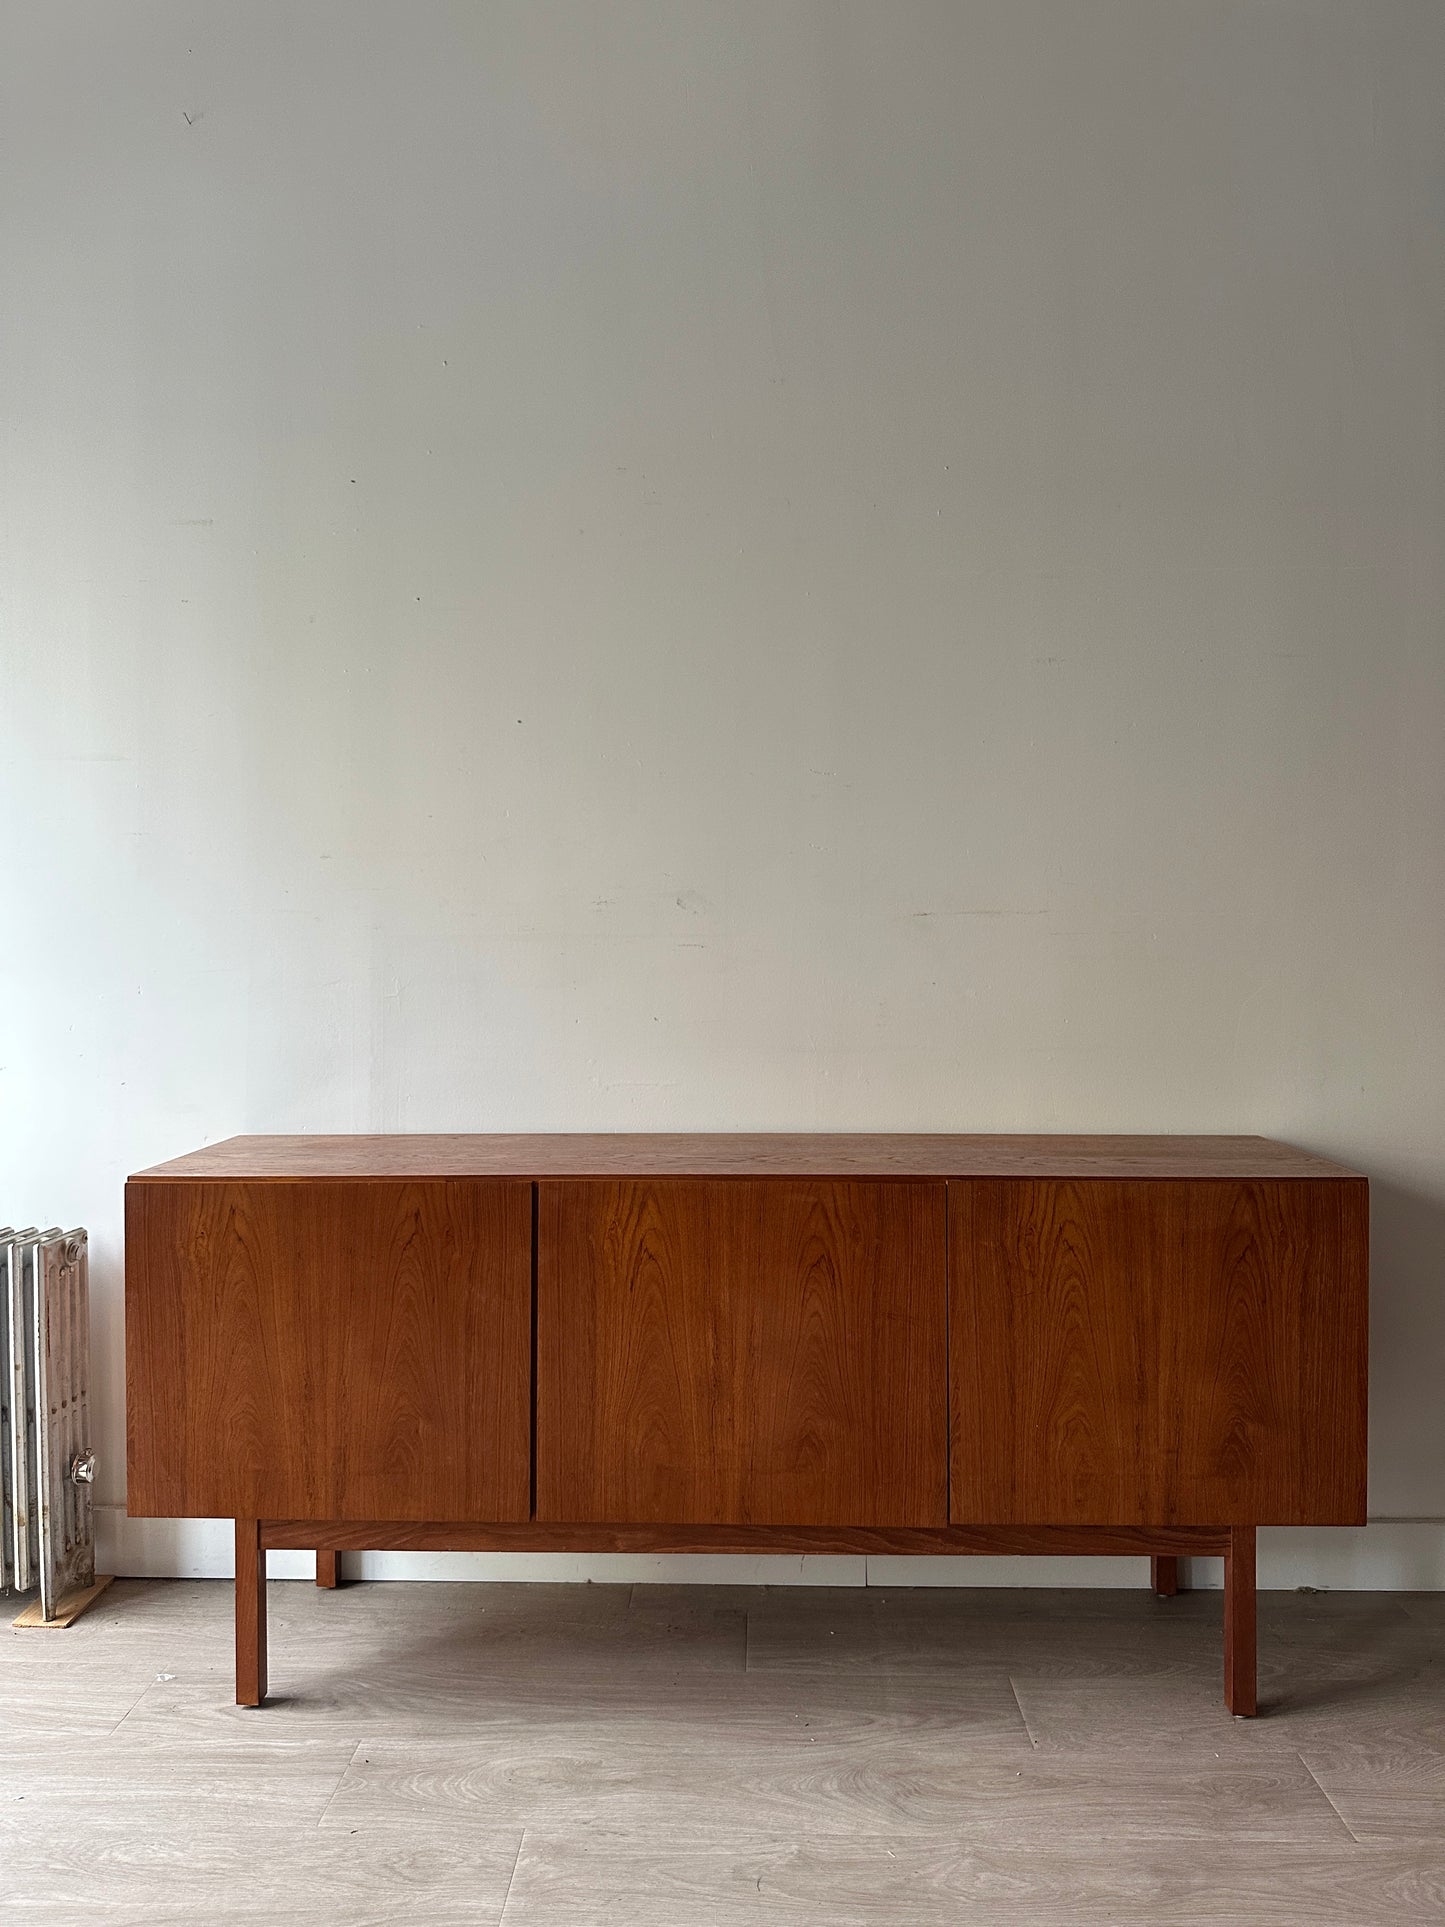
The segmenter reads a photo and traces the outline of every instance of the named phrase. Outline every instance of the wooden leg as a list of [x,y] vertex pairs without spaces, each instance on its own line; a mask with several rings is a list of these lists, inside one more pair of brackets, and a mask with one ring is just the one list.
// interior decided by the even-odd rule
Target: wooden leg
[[266,1586],[266,1553],[261,1544],[259,1520],[238,1518],[235,1523],[236,1546],[235,1553],[236,1702],[242,1706],[259,1707],[267,1696]]
[[1252,1526],[1232,1527],[1225,1564],[1224,1641],[1226,1706],[1236,1716],[1254,1716],[1257,1710],[1256,1663],[1256,1529]]
[[340,1582],[340,1553],[335,1550],[318,1550],[316,1554],[316,1586],[333,1590]]
[[1154,1593],[1163,1597],[1173,1597],[1179,1590],[1177,1556],[1153,1556],[1151,1560],[1151,1582]]

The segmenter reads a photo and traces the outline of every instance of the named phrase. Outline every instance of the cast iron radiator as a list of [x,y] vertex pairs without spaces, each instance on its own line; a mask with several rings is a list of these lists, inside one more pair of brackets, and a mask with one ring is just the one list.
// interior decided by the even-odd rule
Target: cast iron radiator
[[52,1619],[62,1599],[95,1582],[92,1483],[95,1467],[88,1431],[89,1322],[87,1233],[83,1230],[31,1230],[0,1229],[0,1594],[39,1587],[42,1616]]

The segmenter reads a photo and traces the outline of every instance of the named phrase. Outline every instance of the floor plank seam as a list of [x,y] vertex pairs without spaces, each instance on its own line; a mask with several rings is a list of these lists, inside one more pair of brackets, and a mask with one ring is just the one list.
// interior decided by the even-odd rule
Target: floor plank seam
[[326,1817],[338,1796],[347,1775],[355,1763],[358,1756],[367,1742],[363,1740],[359,1740],[343,1765],[337,1779],[335,1786],[315,1824],[315,1829],[318,1833],[322,1830]]
[[1015,1683],[1010,1674],[1009,1683],[1026,1735],[1032,1748],[1037,1751],[1038,1742],[1031,1728]]
[[517,1850],[498,1918],[498,1927],[503,1927],[517,1870],[525,1844],[526,1830],[525,1825],[521,1833]]
[[154,1686],[160,1682],[159,1675],[144,1686],[134,1701],[105,1737],[114,1737],[151,1692]]
[[1342,1825],[1351,1841],[1358,1845],[1363,1844],[1353,1830],[1302,1754],[1297,1754],[1301,1764]]

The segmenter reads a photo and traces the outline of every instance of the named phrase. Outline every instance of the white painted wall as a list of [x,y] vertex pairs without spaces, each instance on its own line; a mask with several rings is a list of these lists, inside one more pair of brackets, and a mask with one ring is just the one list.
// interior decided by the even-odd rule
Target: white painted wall
[[[0,1211],[92,1227],[104,1502],[123,1500],[121,1182],[128,1170],[235,1131],[765,1127],[1265,1131],[1359,1162],[1376,1181],[1372,1509],[1386,1516],[1445,1516],[1445,496],[1444,11],[1431,0],[813,4],[140,3],[4,0],[0,158],[4,422],[0,808]],[[1435,1526],[1279,1542],[1280,1573],[1375,1583],[1445,1577]],[[224,1566],[205,1529],[158,1538],[109,1513],[109,1551],[120,1563]]]

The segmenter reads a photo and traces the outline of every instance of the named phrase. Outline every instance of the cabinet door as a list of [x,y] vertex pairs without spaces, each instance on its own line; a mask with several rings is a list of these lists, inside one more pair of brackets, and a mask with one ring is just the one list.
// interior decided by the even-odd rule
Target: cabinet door
[[942,1183],[725,1180],[564,1181],[539,1186],[537,1512],[549,1521],[684,1524],[942,1524],[947,1520],[945,1194]]
[[1365,1517],[1367,1288],[1366,1186],[1362,1180],[1214,1181],[1007,1180],[950,1182],[951,1515],[956,1523],[1076,1524],[1358,1523]]
[[530,1504],[531,1186],[514,1182],[146,1182],[127,1187],[128,1504],[132,1514],[250,1516],[278,1519],[499,1521],[527,1519]]

